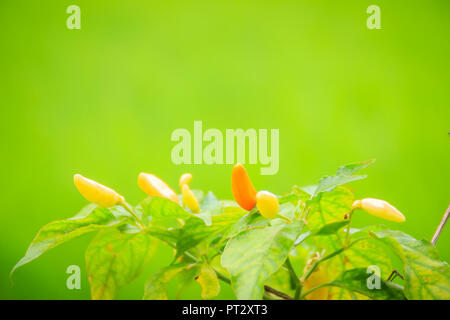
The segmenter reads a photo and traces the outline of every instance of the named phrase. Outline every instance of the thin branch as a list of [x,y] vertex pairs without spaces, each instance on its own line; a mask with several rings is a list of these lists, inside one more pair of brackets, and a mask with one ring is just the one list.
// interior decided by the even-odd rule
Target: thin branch
[[[288,295],[269,286],[266,286],[265,284],[264,289],[265,291],[281,298],[288,300],[293,300],[293,297],[292,297]],[[229,278],[218,271],[214,269],[214,270],[216,273],[218,278],[226,283],[231,284],[231,280]]]
[[265,285],[264,288],[266,292],[270,293],[286,300],[294,300],[294,298],[288,295],[273,288]]
[[331,283],[324,283],[326,284],[322,284],[317,286],[310,289],[305,292],[304,291],[300,297],[300,300],[304,300],[306,296],[310,294],[312,292],[319,289],[324,287],[331,286]]
[[120,205],[133,216],[136,220],[136,225],[141,229],[145,229],[145,226],[141,218],[137,215],[132,206],[130,206],[127,202],[123,201],[118,205]]
[[346,236],[345,245],[346,247],[349,243],[350,239],[350,227],[352,220],[353,212],[354,214],[354,209],[352,209],[348,215],[347,218],[348,216],[349,223],[347,225],[347,231]]
[[403,281],[404,279],[404,278],[397,270],[393,270],[389,277],[388,277],[387,281],[388,281],[392,282],[397,276],[401,278]]
[[443,216],[441,221],[437,228],[431,241],[432,244],[435,245],[449,217],[450,213],[450,204]]
[[[294,298],[288,295],[269,286],[265,285],[264,287],[265,291],[266,292],[270,293],[284,299],[289,300],[294,300]],[[231,280],[226,276],[221,273],[215,269],[214,270],[216,273],[218,278],[223,281],[231,285]],[[214,249],[221,254],[223,253],[218,249],[214,247],[212,248]]]
[[[342,248],[337,250],[330,254],[315,261],[302,277],[301,281],[304,283],[309,277],[316,269],[319,265],[321,263],[341,253],[350,247],[352,245],[351,243],[348,247]],[[356,242],[359,240],[355,241]]]

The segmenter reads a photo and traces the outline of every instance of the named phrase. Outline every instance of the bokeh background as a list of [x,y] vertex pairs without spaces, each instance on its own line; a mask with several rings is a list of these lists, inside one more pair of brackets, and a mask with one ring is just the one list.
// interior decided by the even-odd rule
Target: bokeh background
[[[139,171],[154,172],[175,187],[180,174],[188,170],[194,174],[193,187],[213,191],[223,199],[231,198],[229,165],[173,165],[170,156],[172,131],[178,128],[193,129],[193,120],[203,120],[203,128],[269,128],[280,129],[280,170],[276,176],[260,176],[258,165],[248,166],[255,186],[278,193],[287,192],[293,184],[308,185],[316,183],[321,176],[334,173],[337,167],[350,162],[376,158],[378,163],[365,170],[369,178],[351,184],[358,197],[375,197],[388,200],[408,216],[405,224],[387,224],[420,238],[430,239],[450,200],[449,184],[450,178],[450,83],[449,0],[398,1],[279,1],[89,1],[85,0],[37,1],[14,0],[0,2],[1,187],[0,234],[0,299],[89,299],[88,283],[84,269],[84,250],[93,235],[87,235],[51,251],[16,272],[13,287],[8,280],[9,271],[22,256],[38,229],[49,221],[70,217],[87,203],[73,187],[72,176],[77,172],[97,180],[121,192],[133,204],[145,197],[135,183]],[[141,299],[145,278],[170,261],[171,251],[162,246],[145,273],[120,293],[120,299]],[[70,291],[65,286],[67,265],[78,264],[83,272],[82,289]],[[66,8],[72,4],[81,6],[82,30],[68,30]],[[373,3],[381,7],[381,30],[368,30],[366,8]],[[447,228],[436,245],[443,259],[450,260],[450,232]],[[361,212],[356,217],[355,227],[382,222]],[[185,298],[198,298],[199,288],[194,286],[187,291]],[[224,285],[219,298],[233,298],[230,288]],[[171,285],[169,292],[172,298],[174,289]]]

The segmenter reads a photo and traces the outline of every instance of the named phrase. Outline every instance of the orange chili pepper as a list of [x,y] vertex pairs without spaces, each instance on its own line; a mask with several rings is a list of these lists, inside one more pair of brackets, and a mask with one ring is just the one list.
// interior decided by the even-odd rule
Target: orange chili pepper
[[256,204],[256,191],[244,167],[240,164],[236,164],[233,168],[232,173],[232,193],[236,202],[244,209],[248,211],[252,210]]

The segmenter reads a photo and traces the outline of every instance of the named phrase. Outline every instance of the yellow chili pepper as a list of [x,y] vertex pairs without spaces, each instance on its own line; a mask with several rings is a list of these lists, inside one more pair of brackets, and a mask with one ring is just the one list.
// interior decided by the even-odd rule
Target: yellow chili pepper
[[233,168],[232,173],[232,191],[235,201],[244,209],[248,211],[252,210],[256,204],[256,191],[244,167],[240,164],[236,164]]
[[[329,282],[328,280],[327,273],[325,269],[319,266],[316,270],[312,272],[310,276],[306,280],[303,285],[303,291],[306,292],[309,290],[318,286]],[[327,300],[329,291],[327,286],[313,291],[305,297],[308,300]]]
[[279,204],[278,197],[272,193],[267,191],[259,191],[256,196],[256,204],[257,208],[261,214],[263,216],[266,218],[271,219],[275,217],[278,213],[279,209]]
[[182,185],[182,194],[183,204],[187,206],[192,212],[196,213],[200,212],[200,209],[198,201],[194,194],[186,183],[185,185]]
[[353,203],[353,209],[361,209],[374,216],[382,218],[388,220],[396,222],[403,222],[406,220],[404,215],[398,210],[393,206],[387,202],[383,200],[369,198],[365,198],[367,199],[358,200]]
[[180,176],[179,183],[180,190],[182,190],[184,184],[189,185],[192,179],[192,174],[188,173],[185,173]]
[[78,190],[87,200],[100,206],[106,208],[111,207],[124,202],[124,198],[115,191],[93,180],[86,178],[79,174],[74,174],[74,183]]
[[180,205],[180,201],[178,195],[163,181],[154,175],[146,173],[140,173],[138,177],[138,184],[141,189],[150,196],[166,198]]

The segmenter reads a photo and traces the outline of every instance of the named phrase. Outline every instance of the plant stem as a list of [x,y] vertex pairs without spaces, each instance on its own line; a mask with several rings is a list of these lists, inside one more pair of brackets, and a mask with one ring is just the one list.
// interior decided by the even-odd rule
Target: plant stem
[[227,277],[218,271],[214,269],[217,275],[218,279],[219,279],[231,285],[231,280]]
[[[265,284],[264,289],[265,291],[281,298],[288,300],[293,300],[293,298],[292,297],[288,295],[269,286],[266,286]],[[213,270],[216,272],[218,279],[219,279],[231,285],[231,280],[226,276],[221,273],[215,269]]]
[[345,246],[348,246],[349,245],[350,237],[350,228],[352,220],[353,212],[354,214],[354,210],[353,208],[350,212],[348,217],[349,221],[348,225],[347,226],[347,231],[345,243]]
[[293,222],[288,218],[282,215],[278,214],[274,217],[277,218],[279,218],[290,224],[291,223]]
[[294,300],[294,298],[284,293],[266,285],[265,284],[264,288],[266,292],[270,293],[286,300]]
[[123,202],[119,204],[124,208],[135,218],[138,225],[141,229],[144,229],[145,227],[143,222],[138,216],[135,212],[133,208],[127,203],[124,200]]
[[404,278],[397,270],[393,270],[389,277],[388,277],[387,281],[388,281],[392,282],[398,275],[403,281],[404,279]]
[[431,241],[432,244],[435,245],[449,217],[450,213],[450,205],[449,205],[441,220],[440,224],[439,224]]
[[321,258],[313,263],[311,267],[308,270],[302,277],[300,280],[304,283],[308,278],[322,262],[323,262],[334,257],[335,256],[340,254],[355,244],[360,241],[365,240],[365,238],[361,238],[354,241],[345,247],[342,248],[333,252],[326,256]]
[[329,286],[331,285],[327,283],[325,284],[319,285],[315,287],[314,287],[307,291],[303,293],[300,297],[300,299],[304,299],[307,295],[316,290],[327,286]]
[[294,298],[296,301],[299,297],[301,293],[302,288],[302,284],[293,267],[290,261],[289,257],[287,257],[285,264],[289,272],[291,279],[295,286],[295,294]]
[[306,281],[309,277],[321,263],[341,253],[347,249],[348,247],[344,248],[342,248],[320,259],[314,262],[312,265],[303,276],[301,280],[302,282]]
[[[289,300],[293,300],[293,298],[292,297],[288,295],[269,286],[264,285],[264,289],[266,293],[267,292],[284,299]],[[218,279],[230,285],[231,285],[231,280],[220,272],[213,268],[213,269],[217,275]],[[191,259],[195,262],[201,262],[199,259],[192,254],[187,251],[186,250],[183,254]],[[175,248],[175,245],[165,242],[171,247]]]

